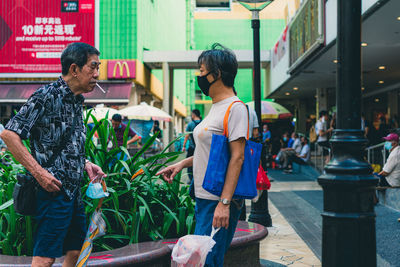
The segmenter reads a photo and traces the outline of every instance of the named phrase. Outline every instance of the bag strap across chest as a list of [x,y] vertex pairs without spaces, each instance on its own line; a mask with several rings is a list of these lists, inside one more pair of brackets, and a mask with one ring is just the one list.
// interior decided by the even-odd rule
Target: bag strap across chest
[[[223,130],[223,135],[228,138],[228,122],[230,111],[234,103],[240,102],[241,103],[246,106],[243,101],[238,100],[237,101],[233,101],[229,106],[225,114],[223,124],[224,132]],[[247,111],[248,121],[247,137],[247,141],[249,138],[249,111],[248,113]],[[248,111],[247,108],[245,109]]]

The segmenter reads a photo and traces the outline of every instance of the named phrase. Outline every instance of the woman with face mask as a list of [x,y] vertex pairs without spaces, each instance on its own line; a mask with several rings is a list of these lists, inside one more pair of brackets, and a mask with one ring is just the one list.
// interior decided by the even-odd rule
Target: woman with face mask
[[[193,166],[196,208],[196,222],[195,235],[210,235],[213,226],[220,229],[213,237],[216,244],[208,255],[205,266],[222,266],[225,253],[229,247],[232,240],[244,200],[232,199],[244,158],[245,139],[248,131],[248,115],[246,107],[243,103],[232,103],[239,100],[234,89],[234,82],[237,72],[238,64],[235,56],[232,51],[218,44],[214,44],[210,50],[203,51],[198,60],[201,75],[197,77],[198,85],[204,94],[211,97],[213,103],[208,115],[203,120],[194,130],[193,134],[196,145],[194,156],[186,159],[159,172],[170,183],[176,174],[186,167]],[[228,108],[232,104],[228,121],[228,137],[231,157],[229,163],[221,196],[214,195],[205,190],[202,186],[208,162],[213,134],[222,135],[224,131],[223,124],[224,116]]]
[[386,140],[385,145],[385,149],[390,152],[389,156],[384,166],[382,171],[378,174],[380,177],[380,186],[386,186],[390,187],[395,186],[400,186],[400,162],[399,145],[398,147],[399,141],[399,137],[396,133],[391,133],[382,139]]

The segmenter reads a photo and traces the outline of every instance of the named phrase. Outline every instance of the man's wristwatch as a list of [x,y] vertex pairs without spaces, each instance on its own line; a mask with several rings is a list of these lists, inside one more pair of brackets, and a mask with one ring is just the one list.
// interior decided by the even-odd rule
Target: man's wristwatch
[[231,201],[225,198],[221,199],[220,197],[219,202],[220,202],[225,205],[229,205]]

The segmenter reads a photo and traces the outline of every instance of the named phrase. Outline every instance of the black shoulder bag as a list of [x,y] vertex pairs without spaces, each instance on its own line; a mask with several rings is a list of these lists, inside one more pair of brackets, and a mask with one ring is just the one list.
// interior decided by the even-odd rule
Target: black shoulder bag
[[[26,173],[24,174],[17,174],[17,182],[14,187],[13,196],[14,203],[13,201],[14,208],[16,212],[22,215],[29,216],[35,215],[36,211],[36,198],[38,187],[39,186],[32,175]],[[62,136],[61,141],[57,149],[50,158],[46,165],[48,167],[52,165],[57,157],[66,146],[67,142],[66,140],[69,140],[75,128],[77,121],[77,116],[74,116],[73,124],[69,131],[68,131]]]

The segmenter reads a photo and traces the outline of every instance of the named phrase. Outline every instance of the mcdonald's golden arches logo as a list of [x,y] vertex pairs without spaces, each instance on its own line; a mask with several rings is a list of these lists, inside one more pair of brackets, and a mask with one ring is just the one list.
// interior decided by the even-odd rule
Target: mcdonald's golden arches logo
[[108,60],[107,65],[107,78],[110,79],[126,79],[135,78],[136,76],[136,61],[134,60]]

